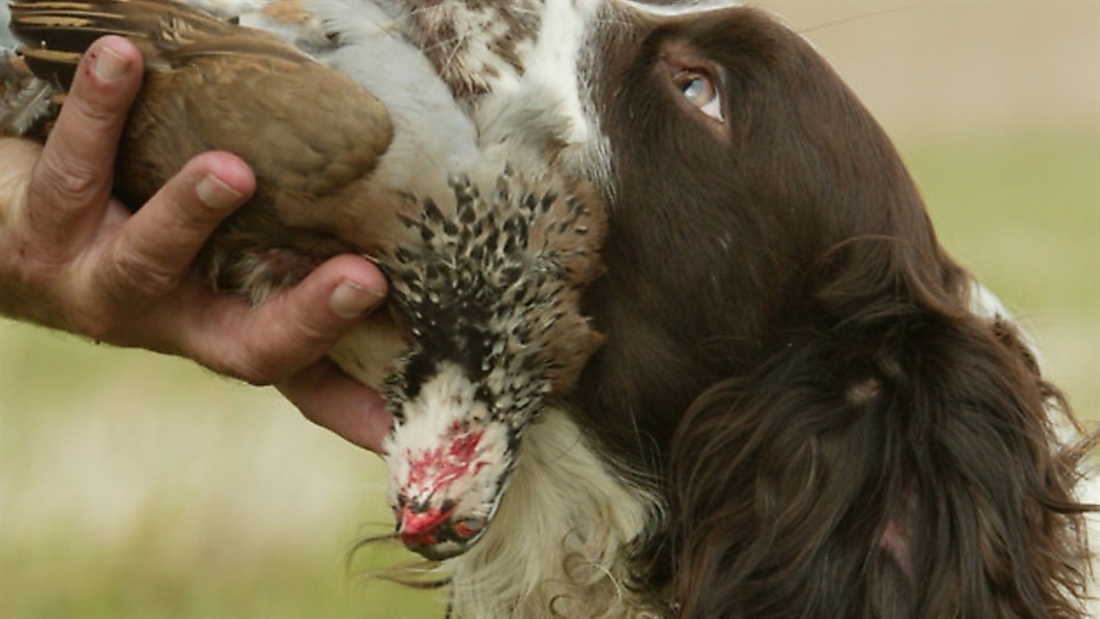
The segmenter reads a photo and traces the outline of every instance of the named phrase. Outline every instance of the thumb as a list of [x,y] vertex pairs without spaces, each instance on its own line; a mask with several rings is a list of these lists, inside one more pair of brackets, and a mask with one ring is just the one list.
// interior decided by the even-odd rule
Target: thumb
[[277,382],[317,361],[350,329],[384,301],[387,287],[385,278],[375,265],[357,255],[345,254],[331,259],[317,268],[299,284],[238,315],[230,337],[202,337],[194,343],[195,358],[219,370],[255,384],[269,384]]

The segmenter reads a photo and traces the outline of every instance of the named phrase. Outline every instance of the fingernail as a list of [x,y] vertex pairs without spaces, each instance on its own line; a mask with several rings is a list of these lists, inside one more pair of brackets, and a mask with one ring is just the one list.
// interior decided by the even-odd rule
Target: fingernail
[[195,188],[197,195],[202,202],[213,209],[228,209],[238,204],[244,195],[229,186],[213,174],[207,174],[197,184]]
[[368,310],[378,305],[385,296],[379,292],[372,290],[350,281],[343,281],[335,288],[330,297],[330,306],[335,313],[341,317],[349,319],[360,317]]
[[102,45],[94,58],[93,69],[96,75],[102,80],[106,82],[114,81],[124,75],[129,63],[127,59],[114,50],[108,45]]

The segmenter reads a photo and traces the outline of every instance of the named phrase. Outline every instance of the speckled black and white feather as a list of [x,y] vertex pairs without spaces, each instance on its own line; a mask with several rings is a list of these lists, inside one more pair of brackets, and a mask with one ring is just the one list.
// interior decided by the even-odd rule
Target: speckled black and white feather
[[[377,259],[391,281],[391,307],[412,341],[386,382],[386,397],[399,421],[385,446],[391,474],[390,501],[396,510],[452,512],[479,535],[466,539],[448,533],[454,523],[446,520],[434,533],[434,543],[418,548],[424,555],[442,558],[465,550],[480,534],[497,508],[504,485],[515,467],[521,434],[554,396],[571,386],[582,362],[602,340],[577,309],[582,288],[596,274],[597,251],[604,229],[603,213],[584,187],[547,173],[530,179],[503,165],[499,173],[481,176],[481,184],[465,174],[451,177],[449,196],[406,196],[408,206],[400,217],[404,237],[418,240],[397,244]],[[448,460],[447,452],[467,443],[477,447]],[[457,465],[470,473],[453,477],[441,472]]]
[[[403,224],[421,237],[422,245],[397,247],[392,263],[383,260],[380,265],[392,278],[391,298],[415,342],[400,363],[400,370],[389,382],[390,402],[403,402],[416,395],[425,378],[442,362],[454,362],[479,389],[477,395],[492,406],[493,419],[503,421],[519,433],[539,403],[552,392],[554,374],[564,368],[554,354],[557,323],[571,310],[563,304],[563,293],[578,286],[570,261],[592,259],[594,253],[585,237],[600,233],[590,226],[593,214],[586,203],[550,182],[534,188],[504,169],[489,195],[483,195],[467,176],[451,178],[455,208],[455,217],[447,217],[431,197],[418,200],[418,218],[402,217]],[[566,217],[549,217],[550,212],[565,211]]]

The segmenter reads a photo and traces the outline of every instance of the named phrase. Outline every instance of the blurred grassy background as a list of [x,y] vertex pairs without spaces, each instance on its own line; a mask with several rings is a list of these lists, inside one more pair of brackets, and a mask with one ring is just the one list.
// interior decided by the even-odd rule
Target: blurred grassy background
[[[305,422],[271,390],[250,388],[213,376],[183,361],[141,352],[98,347],[72,337],[0,320],[0,617],[441,617],[442,607],[431,595],[376,583],[364,587],[345,572],[344,557],[353,539],[390,528],[378,461]],[[922,188],[944,244],[1005,300],[1042,341],[1051,376],[1066,389],[1082,416],[1100,417],[1100,2],[761,2],[815,42],[894,136]],[[402,555],[369,551],[361,567],[401,560]]]

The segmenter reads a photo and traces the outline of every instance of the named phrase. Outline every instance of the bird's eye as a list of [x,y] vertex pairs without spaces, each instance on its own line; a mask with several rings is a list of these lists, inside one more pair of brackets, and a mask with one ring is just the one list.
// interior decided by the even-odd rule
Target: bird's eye
[[724,122],[720,94],[711,76],[704,72],[690,69],[686,69],[677,72],[672,77],[673,82],[684,97],[693,105],[710,117],[720,122]]

